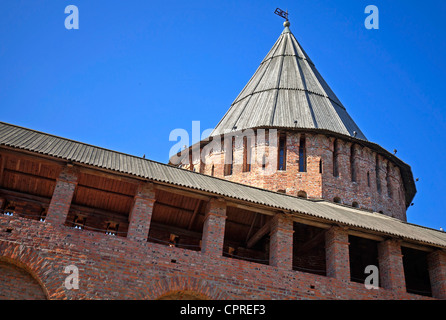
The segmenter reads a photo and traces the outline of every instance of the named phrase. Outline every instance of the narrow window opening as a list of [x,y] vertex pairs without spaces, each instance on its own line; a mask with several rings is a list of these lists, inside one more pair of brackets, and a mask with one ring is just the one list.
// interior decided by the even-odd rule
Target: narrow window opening
[[323,163],[322,159],[320,159],[319,164],[319,173],[322,174],[323,172]]
[[335,177],[339,177],[338,164],[338,145],[337,140],[334,141],[333,152],[333,176]]
[[211,168],[211,176],[214,176],[214,172],[215,168],[214,163]]
[[247,172],[251,171],[251,139],[246,136],[244,136],[243,139],[243,172]]
[[370,186],[370,172],[367,172],[367,184],[369,188]]
[[381,184],[379,176],[379,159],[377,154],[376,157],[376,163],[375,167],[376,179],[377,189],[378,193],[381,193]]
[[300,139],[299,146],[299,171],[302,172],[306,172],[307,170],[306,165],[306,149],[305,140],[306,140],[304,135],[302,135]]
[[391,198],[393,197],[393,193],[391,181],[390,176],[390,169],[391,171],[390,163],[387,164],[386,177],[386,181],[387,187],[388,197]]
[[189,167],[191,171],[195,171],[194,165],[193,162],[192,154],[192,150],[190,150],[189,157],[189,162],[190,166]]
[[285,134],[281,134],[279,138],[279,155],[278,170],[286,170],[286,136]]
[[350,161],[351,177],[351,181],[353,182],[357,182],[356,171],[356,159],[355,148],[353,144],[352,144],[351,148],[350,157]]
[[224,174],[225,176],[230,175],[232,175],[233,171],[234,149],[234,142],[235,138],[233,137],[232,136],[231,142],[229,146],[225,146],[225,161]]

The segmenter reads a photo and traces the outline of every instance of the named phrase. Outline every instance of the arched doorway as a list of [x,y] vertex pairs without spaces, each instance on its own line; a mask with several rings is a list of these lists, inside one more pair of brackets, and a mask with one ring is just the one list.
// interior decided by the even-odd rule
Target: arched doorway
[[28,271],[23,268],[4,260],[0,260],[0,300],[46,300],[47,297],[43,289],[39,283]]

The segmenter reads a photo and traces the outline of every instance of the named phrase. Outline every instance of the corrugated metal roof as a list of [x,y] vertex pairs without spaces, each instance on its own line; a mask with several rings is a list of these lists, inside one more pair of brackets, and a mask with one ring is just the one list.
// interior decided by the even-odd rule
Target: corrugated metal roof
[[178,168],[146,159],[78,142],[6,123],[0,122],[0,145],[11,147],[54,157],[77,163],[89,165],[136,176],[148,180],[161,182],[207,192],[226,197],[241,200],[295,213],[299,213],[318,218],[360,228],[439,246],[446,248],[446,233],[408,223],[377,213],[371,213],[361,210],[331,203],[324,200],[308,200],[237,183]]
[[340,101],[319,73],[288,27],[286,27],[274,45],[261,63],[259,67],[247,84],[234,101],[230,108],[212,132],[211,137],[230,132],[235,128],[239,130],[261,127],[290,127],[310,129],[321,129],[351,136],[356,132],[356,138],[366,140],[365,136],[349,115]]

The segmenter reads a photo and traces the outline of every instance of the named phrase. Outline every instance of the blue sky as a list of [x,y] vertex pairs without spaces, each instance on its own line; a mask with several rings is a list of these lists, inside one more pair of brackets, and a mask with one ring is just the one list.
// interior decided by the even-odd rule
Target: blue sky
[[[273,14],[276,7],[289,10],[292,31],[325,79],[369,140],[379,144],[390,151],[398,149],[397,156],[411,166],[417,181],[418,193],[407,213],[408,221],[437,229],[446,226],[446,201],[442,192],[446,189],[446,114],[444,94],[446,90],[446,21],[446,2],[441,0],[411,1],[340,1],[318,0],[280,1],[246,0],[204,1],[158,1],[68,0],[5,0],[0,2],[0,121],[6,122],[115,150],[167,163],[170,149],[175,142],[169,141],[169,133],[177,127],[191,131],[192,121],[200,121],[202,130],[215,126],[255,71],[282,31],[283,19]],[[379,8],[379,30],[369,30],[364,27],[365,7],[371,4]],[[79,30],[67,30],[64,25],[66,6],[73,4],[79,8]]]

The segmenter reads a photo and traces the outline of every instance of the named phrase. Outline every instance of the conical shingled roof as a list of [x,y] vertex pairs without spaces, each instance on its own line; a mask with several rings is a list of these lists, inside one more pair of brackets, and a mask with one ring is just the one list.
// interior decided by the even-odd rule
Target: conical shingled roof
[[289,29],[289,21],[284,24],[285,28],[276,42],[264,59],[253,76],[232,104],[230,108],[210,135],[215,136],[237,130],[264,127],[314,129],[320,129],[351,136],[355,136],[354,131],[357,138],[366,140],[365,136],[349,115],[342,104],[319,73],[310,59]]

